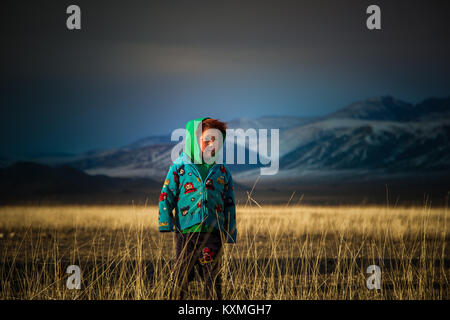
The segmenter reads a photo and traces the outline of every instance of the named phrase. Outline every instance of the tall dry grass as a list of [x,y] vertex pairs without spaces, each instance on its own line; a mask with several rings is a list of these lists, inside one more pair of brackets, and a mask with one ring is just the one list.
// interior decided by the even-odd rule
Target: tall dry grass
[[[224,244],[224,257],[221,269],[223,277],[223,294],[225,299],[448,299],[449,270],[448,257],[447,208],[415,207],[347,207],[275,206],[253,207],[237,205],[238,243],[234,245]],[[174,250],[173,234],[157,233],[157,206],[69,206],[49,207],[0,207],[0,299],[167,299],[172,292]],[[81,290],[66,289],[66,268],[73,264],[78,265],[83,273]],[[366,270],[369,265],[378,265],[381,269],[382,290],[369,290],[366,285],[367,277]],[[190,298],[202,299],[202,282],[195,281],[190,284]]]

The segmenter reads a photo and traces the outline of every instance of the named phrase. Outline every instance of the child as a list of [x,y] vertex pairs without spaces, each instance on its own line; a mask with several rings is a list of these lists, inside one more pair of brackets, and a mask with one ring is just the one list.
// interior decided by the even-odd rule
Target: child
[[[170,232],[175,230],[176,255],[175,282],[174,297],[184,299],[188,282],[193,279],[194,266],[199,264],[205,285],[205,299],[221,299],[221,279],[219,270],[222,252],[222,242],[235,243],[237,234],[236,223],[236,212],[233,182],[231,174],[225,164],[215,164],[217,156],[224,143],[226,134],[226,123],[206,117],[192,120],[187,123],[186,128],[185,146],[184,150],[172,164],[166,177],[159,201],[159,232]],[[175,208],[175,214],[171,213]]]

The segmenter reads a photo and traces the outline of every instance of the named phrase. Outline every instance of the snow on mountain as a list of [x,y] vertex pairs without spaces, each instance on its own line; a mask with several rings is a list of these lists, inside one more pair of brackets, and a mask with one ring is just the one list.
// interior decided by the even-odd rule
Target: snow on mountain
[[284,140],[294,136],[298,137],[284,148],[283,156],[280,161],[280,168],[285,169],[297,168],[298,170],[327,168],[332,169],[373,169],[382,168],[388,171],[393,170],[407,171],[417,169],[450,169],[450,120],[427,122],[408,122],[404,123],[388,121],[376,121],[345,119],[330,119],[293,129],[284,136]]
[[103,174],[114,177],[153,177],[160,178],[164,176],[171,162],[171,151],[175,142],[166,142],[168,143],[140,147],[126,148],[120,148],[95,154],[95,155],[79,160],[67,163],[69,165],[82,170],[90,174]]
[[[170,141],[170,135],[164,136],[147,137],[120,148],[92,152],[77,160],[65,163],[90,174],[102,174],[115,177],[151,177],[159,179],[164,178],[171,163],[171,155],[172,149],[178,142]],[[264,117],[253,119],[240,118],[228,121],[228,129],[241,129],[246,130],[250,128],[257,130],[261,128],[271,128],[283,130],[303,124],[311,120],[313,118],[306,118],[280,116],[276,117]],[[254,168],[259,168],[262,164],[231,164],[229,168],[235,172],[245,171]],[[247,140],[244,146],[246,149],[247,159],[258,150],[252,151]],[[234,163],[237,163],[237,147],[235,147]],[[226,147],[224,147],[224,159],[226,159]],[[239,145],[239,141],[235,141],[235,145]]]
[[[323,172],[334,172],[337,176],[366,173],[371,174],[444,170],[450,170],[450,98],[439,99],[433,98],[414,105],[387,96],[372,98],[354,103],[336,112],[321,118],[305,118],[284,116],[264,117],[252,119],[244,118],[234,119],[228,122],[228,127],[235,129],[280,129],[280,171],[276,176],[263,178],[267,180],[304,177],[308,175],[323,176]],[[92,174],[103,174],[122,177],[149,177],[160,179],[164,177],[171,162],[171,151],[176,142],[169,141],[169,136],[164,136],[144,138],[124,147],[111,150],[94,152],[68,164]],[[237,180],[254,180],[258,176],[261,165],[235,165],[229,165]],[[249,153],[253,151],[246,142]]]

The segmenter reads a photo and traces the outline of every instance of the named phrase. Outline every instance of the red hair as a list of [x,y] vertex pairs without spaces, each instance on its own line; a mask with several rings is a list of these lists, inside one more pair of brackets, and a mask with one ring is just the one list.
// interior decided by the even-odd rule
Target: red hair
[[203,132],[209,129],[216,129],[220,130],[223,136],[225,137],[227,126],[227,124],[226,123],[219,120],[220,119],[215,119],[207,118],[209,119],[204,119],[202,122],[202,127],[199,126],[197,130],[197,135],[201,127],[202,133]]

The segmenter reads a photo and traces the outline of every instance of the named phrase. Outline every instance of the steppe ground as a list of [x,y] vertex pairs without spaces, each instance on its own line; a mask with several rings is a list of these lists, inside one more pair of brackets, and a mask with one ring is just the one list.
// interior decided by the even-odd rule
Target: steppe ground
[[[222,268],[224,299],[448,299],[450,271],[448,257],[449,249],[448,216],[446,208],[433,208],[426,204],[420,207],[360,206],[316,206],[296,205],[260,206],[249,203],[237,205],[238,244],[225,244]],[[172,289],[174,246],[172,233],[157,233],[158,208],[154,206],[6,206],[0,208],[0,299],[167,299]],[[69,276],[66,272],[69,265],[78,265],[81,271],[81,289],[67,289],[66,283]],[[368,289],[367,282],[374,284],[366,270],[371,265],[379,266],[381,273],[381,289]],[[202,282],[193,280],[189,287],[191,299],[202,299]]]

